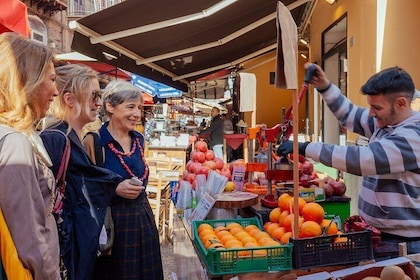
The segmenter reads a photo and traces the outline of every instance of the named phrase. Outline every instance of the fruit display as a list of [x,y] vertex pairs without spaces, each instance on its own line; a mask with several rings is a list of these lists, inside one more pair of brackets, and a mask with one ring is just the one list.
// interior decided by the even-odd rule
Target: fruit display
[[411,277],[405,274],[404,270],[400,267],[396,265],[389,265],[384,267],[383,267],[380,273],[379,277],[375,276],[367,276],[362,279],[363,280],[409,280],[412,278]]
[[190,154],[190,160],[186,164],[186,169],[182,175],[182,180],[185,180],[191,183],[193,189],[195,189],[196,179],[197,174],[203,174],[207,177],[210,171],[213,170],[219,174],[227,177],[229,181],[231,178],[231,170],[229,165],[224,163],[223,159],[216,158],[214,152],[209,149],[206,142],[200,140],[195,143],[195,148]]
[[376,228],[368,224],[364,219],[364,218],[358,215],[354,215],[349,217],[344,221],[343,228],[344,232],[358,232],[368,230],[372,231],[372,242],[373,246],[375,246],[380,242],[381,238],[381,232]]
[[[267,256],[267,250],[259,247],[274,246],[279,246],[281,243],[270,237],[270,235],[255,225],[250,224],[244,227],[240,224],[232,221],[225,226],[218,226],[215,228],[211,225],[207,223],[200,224],[197,228],[198,235],[202,243],[206,249],[214,248],[218,250],[237,248],[253,248],[252,252],[253,256]],[[237,255],[244,257],[252,255],[250,250],[240,250]]]
[[[339,242],[346,241],[340,235],[341,233],[338,228],[336,223],[332,220],[325,219],[325,212],[322,206],[315,202],[307,202],[299,196],[298,200],[299,218],[298,217],[299,225],[299,238],[304,238],[339,234],[335,241]],[[278,199],[278,206],[270,211],[269,216],[269,220],[264,224],[264,228],[270,235],[272,237],[279,241],[283,244],[287,244],[292,234],[293,223],[294,221],[293,212],[293,208],[294,197],[287,193],[283,193]]]

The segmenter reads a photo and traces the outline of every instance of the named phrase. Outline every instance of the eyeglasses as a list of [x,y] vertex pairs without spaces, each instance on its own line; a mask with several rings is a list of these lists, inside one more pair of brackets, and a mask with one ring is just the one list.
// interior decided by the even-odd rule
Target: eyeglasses
[[102,96],[101,91],[92,91],[92,96],[91,96],[93,101],[96,102],[100,100]]

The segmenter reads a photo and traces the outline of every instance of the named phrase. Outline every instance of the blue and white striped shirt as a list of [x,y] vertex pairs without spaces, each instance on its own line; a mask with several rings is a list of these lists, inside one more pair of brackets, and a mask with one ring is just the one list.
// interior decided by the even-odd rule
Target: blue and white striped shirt
[[363,180],[359,195],[358,206],[360,215],[371,225],[376,227],[383,232],[408,237],[420,237],[420,113],[413,111],[413,115],[397,125],[391,126],[381,129],[376,126],[376,120],[372,117],[368,117],[369,109],[355,106],[344,96],[336,86],[332,85],[330,89],[321,95],[339,122],[347,129],[369,138],[369,146],[340,146],[322,143],[310,143],[306,149],[306,156],[325,165],[353,174],[363,176]]

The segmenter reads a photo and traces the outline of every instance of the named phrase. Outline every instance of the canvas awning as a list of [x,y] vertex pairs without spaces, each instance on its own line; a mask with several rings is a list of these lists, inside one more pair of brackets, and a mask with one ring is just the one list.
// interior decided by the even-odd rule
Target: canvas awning
[[102,62],[98,61],[95,59],[77,52],[71,52],[69,53],[58,54],[55,56],[57,60],[61,60],[76,64],[82,64],[88,66],[93,69],[101,75],[102,74],[110,76],[116,78],[126,80],[130,80],[131,76],[129,72],[123,70],[115,66]]
[[[163,0],[159,1],[141,0],[128,0],[69,24],[75,31],[72,49],[104,62],[106,53],[115,58],[106,62],[131,72],[176,88],[188,93],[190,84],[204,76],[223,69],[234,68],[246,61],[276,49],[277,44],[276,17],[277,0],[209,0],[205,1],[189,0]],[[300,31],[304,32],[308,15],[316,2],[315,0],[281,0],[290,11]],[[219,6],[224,8],[214,13]]]

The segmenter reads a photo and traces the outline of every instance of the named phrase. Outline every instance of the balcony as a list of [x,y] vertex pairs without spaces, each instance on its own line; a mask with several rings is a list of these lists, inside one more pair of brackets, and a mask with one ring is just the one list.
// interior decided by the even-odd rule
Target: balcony
[[36,4],[38,9],[42,9],[44,13],[48,13],[52,14],[59,11],[67,10],[67,0],[31,0],[31,6],[34,4]]

